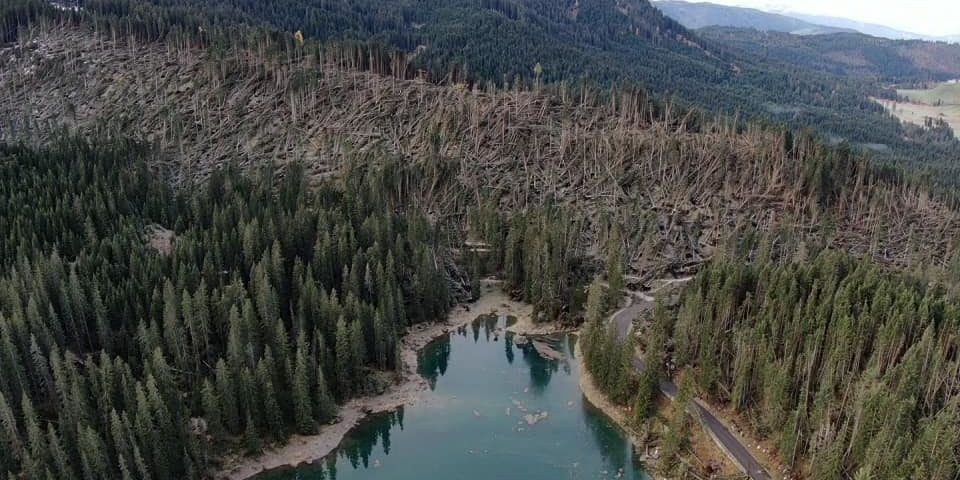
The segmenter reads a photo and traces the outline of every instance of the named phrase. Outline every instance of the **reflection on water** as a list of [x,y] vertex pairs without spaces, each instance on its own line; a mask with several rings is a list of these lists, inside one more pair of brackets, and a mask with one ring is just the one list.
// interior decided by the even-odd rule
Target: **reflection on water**
[[431,387],[424,402],[393,413],[373,416],[352,430],[336,453],[312,466],[264,474],[259,480],[274,479],[376,479],[403,480],[520,478],[530,480],[626,478],[646,479],[628,441],[607,418],[584,400],[578,386],[579,365],[575,353],[575,337],[566,334],[538,339],[564,355],[562,360],[545,360],[529,341],[518,346],[512,334],[504,330],[510,319],[484,315],[472,324],[432,343],[418,355],[418,370]]
[[343,443],[340,450],[341,455],[347,458],[351,466],[355,469],[362,467],[370,468],[370,458],[374,451],[375,446],[380,445],[384,455],[390,455],[390,433],[393,428],[403,430],[403,408],[395,412],[375,416],[370,420],[359,425],[355,430]]
[[561,363],[569,364],[567,362],[549,361],[544,361],[539,355],[530,343],[521,347],[522,357],[529,367],[530,385],[530,390],[537,395],[542,395],[549,384],[552,376],[559,368]]
[[428,347],[419,352],[418,357],[418,371],[426,380],[429,385],[431,390],[435,390],[438,378],[446,373],[447,368],[451,353],[451,340],[449,335],[436,341]]

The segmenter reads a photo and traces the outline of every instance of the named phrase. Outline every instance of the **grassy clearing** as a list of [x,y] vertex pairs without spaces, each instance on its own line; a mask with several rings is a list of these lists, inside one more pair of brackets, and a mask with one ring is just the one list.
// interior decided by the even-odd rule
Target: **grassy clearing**
[[949,105],[960,106],[960,83],[941,83],[930,89],[898,89],[897,91],[900,96],[908,100],[908,103],[917,103],[929,105],[941,105],[945,106]]
[[951,127],[960,139],[960,83],[941,83],[930,89],[901,89],[897,92],[905,101],[899,102],[880,99],[875,99],[890,112],[902,121],[923,125],[927,118],[943,118]]

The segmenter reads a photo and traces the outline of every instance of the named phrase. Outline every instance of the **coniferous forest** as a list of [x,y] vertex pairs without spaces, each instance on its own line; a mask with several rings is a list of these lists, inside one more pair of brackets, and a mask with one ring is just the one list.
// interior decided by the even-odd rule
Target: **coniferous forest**
[[[589,300],[583,337],[586,364],[602,390],[617,403],[630,406],[637,426],[649,425],[660,381],[683,373],[679,394],[696,394],[716,405],[727,405],[741,416],[759,438],[771,439],[784,463],[809,470],[809,478],[954,479],[960,472],[960,323],[960,300],[941,285],[924,282],[911,275],[885,271],[869,260],[859,260],[840,252],[824,250],[806,262],[787,259],[720,257],[710,262],[684,290],[678,305],[671,309],[658,302],[643,333],[642,348],[647,367],[639,374],[632,367],[634,341],[617,335],[613,326],[604,322],[597,302]],[[671,441],[680,442],[673,434],[665,436],[663,462],[672,465]],[[591,299],[602,297],[598,282],[591,287]],[[671,433],[681,429],[670,424]]]
[[784,460],[793,463],[809,458],[812,478],[951,479],[959,474],[958,454],[960,444],[960,302],[937,285],[928,285],[907,275],[884,272],[870,261],[859,261],[839,252],[824,251],[806,263],[743,262],[719,258],[710,264],[686,290],[670,330],[677,365],[691,367],[699,392],[744,414],[756,431],[775,440]]
[[[194,193],[172,192],[138,160],[138,146],[120,143],[97,147],[76,139],[42,149],[5,146],[0,153],[0,229],[2,235],[0,295],[0,470],[28,478],[73,479],[120,478],[184,479],[204,477],[214,456],[228,448],[252,453],[295,432],[309,434],[336,415],[337,402],[381,388],[390,378],[369,373],[397,369],[397,336],[410,324],[440,317],[452,303],[436,245],[437,236],[422,215],[399,213],[385,201],[376,171],[349,173],[343,182],[310,189],[295,167],[279,178],[267,170],[250,177],[231,171],[218,173]],[[171,227],[176,238],[173,248],[156,236],[159,226]]]
[[[780,461],[815,479],[956,479],[960,474],[960,218],[957,175],[960,144],[944,121],[903,126],[867,97],[891,92],[857,72],[820,73],[818,63],[788,67],[759,61],[749,47],[726,48],[719,32],[700,38],[641,0],[548,2],[539,0],[307,1],[87,0],[56,8],[38,0],[13,0],[0,10],[0,189],[0,474],[10,479],[195,479],[211,477],[226,454],[253,455],[336,420],[339,404],[382,391],[401,376],[401,338],[410,326],[445,318],[469,280],[476,296],[483,276],[498,275],[507,294],[533,306],[533,320],[582,328],[583,363],[607,398],[630,409],[634,427],[653,426],[663,382],[678,381],[677,406],[698,398],[733,412],[753,436],[774,445]],[[687,284],[649,304],[627,336],[609,321],[628,291],[682,278]],[[691,473],[682,461],[692,423],[680,407],[660,442],[667,471],[679,477]],[[930,72],[885,63],[908,81]],[[873,156],[855,146],[883,141],[887,149]],[[835,133],[854,146],[833,144]],[[460,24],[476,26],[470,39]]]

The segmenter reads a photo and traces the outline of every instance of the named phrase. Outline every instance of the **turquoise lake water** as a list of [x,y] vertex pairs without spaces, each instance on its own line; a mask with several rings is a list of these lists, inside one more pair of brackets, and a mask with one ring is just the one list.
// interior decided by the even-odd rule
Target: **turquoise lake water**
[[488,316],[427,346],[420,354],[418,367],[432,388],[417,405],[394,413],[373,416],[354,429],[335,453],[313,465],[264,474],[256,480],[356,480],[365,479],[408,480],[480,480],[509,479],[538,480],[589,479],[647,479],[627,439],[611,421],[586,401],[577,385],[579,364],[574,350],[575,336],[558,334],[545,340],[565,356],[563,361],[542,359],[531,345],[514,346],[512,334],[503,335],[504,320]]

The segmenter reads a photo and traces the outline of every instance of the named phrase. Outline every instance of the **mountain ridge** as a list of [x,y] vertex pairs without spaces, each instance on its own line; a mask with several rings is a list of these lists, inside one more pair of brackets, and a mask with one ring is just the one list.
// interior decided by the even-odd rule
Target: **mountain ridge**
[[841,17],[805,14],[793,12],[783,12],[783,14],[799,19],[837,28],[851,29],[868,35],[897,40],[921,40],[937,42],[946,42],[957,43],[960,39],[960,35],[951,35],[943,36],[914,33],[879,24],[859,21]]
[[[868,98],[894,96],[880,83],[840,77],[811,69],[785,68],[758,55],[704,38],[661,13],[646,0],[463,0],[414,2],[397,0],[347,2],[343,0],[273,1],[270,9],[254,1],[144,0],[88,0],[80,18],[93,18],[99,28],[148,40],[167,37],[191,37],[190,42],[213,41],[215,31],[234,38],[244,33],[231,33],[227,26],[236,25],[289,34],[298,31],[311,43],[348,42],[383,45],[408,57],[411,71],[421,71],[428,80],[443,83],[490,83],[501,88],[565,82],[570,84],[593,83],[605,88],[625,84],[640,84],[655,96],[712,113],[744,115],[752,120],[785,123],[797,130],[808,128],[826,137],[858,146],[885,145],[874,157],[887,164],[943,168],[960,144],[930,143],[923,131],[902,125]],[[946,173],[933,176],[940,181],[959,177]]]
[[679,0],[656,0],[651,3],[670,17],[676,20],[686,27],[697,30],[706,27],[717,26],[737,28],[750,28],[763,31],[776,31],[804,35],[811,35],[844,32],[853,32],[853,29],[838,28],[807,21],[783,14],[774,13],[752,8],[728,6],[704,2],[690,2]]
[[652,0],[653,5],[688,28],[698,30],[707,27],[751,28],[763,31],[774,31],[804,35],[839,33],[861,33],[867,35],[895,40],[918,40],[955,43],[960,42],[960,34],[952,35],[929,35],[910,32],[879,24],[859,21],[841,17],[807,14],[781,8],[756,8],[726,5],[702,1],[674,0]]

